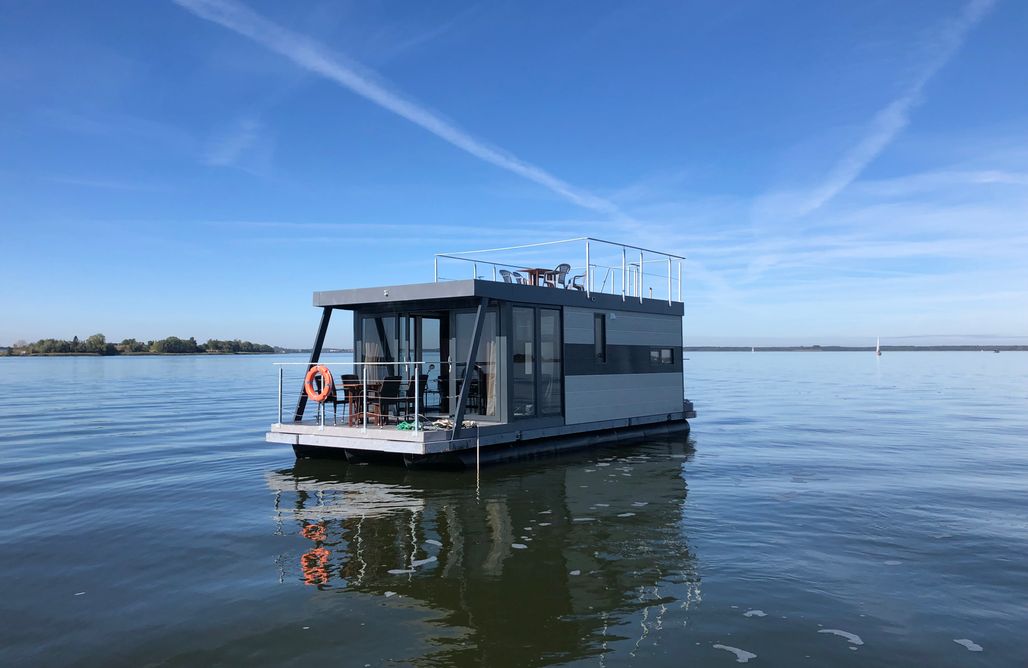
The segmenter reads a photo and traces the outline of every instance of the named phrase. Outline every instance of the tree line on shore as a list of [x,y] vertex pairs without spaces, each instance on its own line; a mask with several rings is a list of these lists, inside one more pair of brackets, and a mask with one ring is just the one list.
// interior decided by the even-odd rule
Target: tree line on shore
[[173,336],[162,339],[143,342],[131,338],[123,340],[119,343],[108,342],[103,334],[95,334],[80,341],[76,335],[72,340],[53,339],[49,338],[30,343],[22,341],[16,342],[6,350],[8,355],[34,354],[39,355],[68,354],[116,355],[123,354],[189,354],[210,353],[223,354],[246,353],[273,353],[278,351],[270,345],[253,343],[249,341],[209,339],[206,343],[198,343],[194,337],[183,339]]

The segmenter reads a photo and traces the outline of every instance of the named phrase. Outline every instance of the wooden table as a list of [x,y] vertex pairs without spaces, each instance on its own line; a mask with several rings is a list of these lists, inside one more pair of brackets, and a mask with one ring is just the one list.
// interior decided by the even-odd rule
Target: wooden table
[[529,275],[531,285],[540,285],[540,280],[544,281],[544,284],[553,287],[555,284],[556,271],[551,268],[523,268],[518,271],[524,272]]
[[[347,383],[343,384],[347,397],[348,411],[349,417],[348,421],[350,426],[356,426],[363,425],[365,407],[364,404],[364,386],[359,382],[355,383]],[[369,381],[367,391],[368,404],[374,403],[381,385],[380,381],[377,383]],[[372,422],[371,418],[368,422]]]

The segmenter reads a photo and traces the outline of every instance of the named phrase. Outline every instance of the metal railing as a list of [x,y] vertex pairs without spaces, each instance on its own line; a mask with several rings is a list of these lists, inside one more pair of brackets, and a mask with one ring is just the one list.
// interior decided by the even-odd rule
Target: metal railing
[[[501,270],[530,271],[546,262],[555,267],[566,262],[567,249],[554,252],[554,247],[571,244],[580,244],[579,248],[570,252],[575,255],[584,251],[584,263],[572,264],[568,275],[584,278],[582,285],[567,283],[555,287],[582,289],[589,297],[594,292],[617,295],[619,286],[622,300],[653,298],[655,288],[664,294],[668,303],[683,301],[682,266],[685,256],[591,237],[578,238],[488,249],[434,254],[434,280],[460,280],[457,276],[445,277],[440,274],[440,259],[470,264],[471,278],[482,280],[488,277],[479,273],[480,266],[491,272],[491,280],[498,281],[497,274]],[[598,270],[603,275],[600,290],[596,291],[595,278]],[[674,290],[676,268],[677,264],[677,295]],[[497,257],[496,254],[510,254],[511,257]]]
[[[283,425],[284,377],[285,367],[298,366],[308,369],[318,366],[328,367],[331,373],[331,367],[347,367],[354,370],[360,367],[359,375],[360,395],[361,429],[367,432],[369,413],[369,367],[393,367],[404,370],[399,376],[400,390],[405,384],[414,383],[413,396],[405,394],[392,398],[398,404],[408,402],[413,402],[413,432],[421,431],[422,408],[421,397],[423,388],[421,384],[422,369],[429,365],[435,366],[435,362],[386,361],[382,362],[307,362],[274,362],[273,365],[278,367],[278,425]],[[325,401],[318,402],[318,424],[322,429],[325,425]],[[376,375],[370,379],[372,383],[379,383],[384,380]],[[351,411],[347,418],[351,427],[354,415]],[[347,401],[347,408],[352,411],[355,402]],[[354,388],[347,389],[344,382],[344,390],[348,395]],[[333,384],[337,387],[336,379],[333,375]],[[379,397],[379,411],[383,408]]]

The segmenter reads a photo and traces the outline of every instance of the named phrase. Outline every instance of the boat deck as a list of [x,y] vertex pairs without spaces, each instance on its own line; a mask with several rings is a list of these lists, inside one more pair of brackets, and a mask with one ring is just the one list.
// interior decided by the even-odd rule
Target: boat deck
[[417,431],[398,429],[395,424],[386,425],[350,426],[343,424],[320,423],[315,420],[272,424],[266,436],[267,441],[299,447],[332,448],[373,451],[410,455],[426,455],[447,453],[475,448],[552,438],[586,435],[594,442],[616,439],[616,431],[662,425],[684,423],[695,415],[690,402],[685,402],[683,410],[676,413],[616,419],[568,425],[520,429],[516,423],[480,424],[462,429],[459,438],[452,439],[450,429],[430,428]]

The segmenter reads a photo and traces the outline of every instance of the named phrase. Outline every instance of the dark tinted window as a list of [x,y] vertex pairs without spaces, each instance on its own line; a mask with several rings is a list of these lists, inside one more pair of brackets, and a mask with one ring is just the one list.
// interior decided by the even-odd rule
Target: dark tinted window
[[606,363],[607,359],[606,322],[606,314],[595,314],[594,319],[594,349],[596,362],[601,363]]

